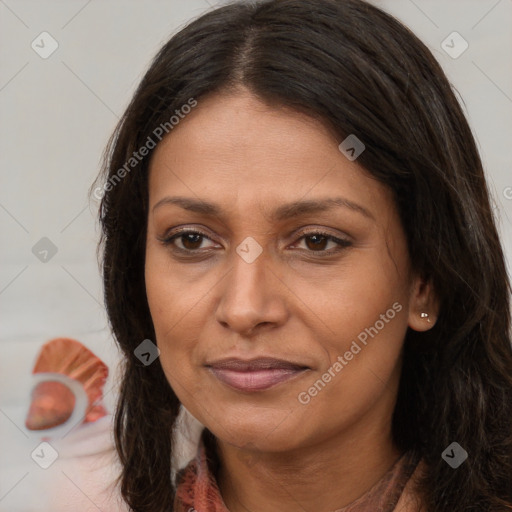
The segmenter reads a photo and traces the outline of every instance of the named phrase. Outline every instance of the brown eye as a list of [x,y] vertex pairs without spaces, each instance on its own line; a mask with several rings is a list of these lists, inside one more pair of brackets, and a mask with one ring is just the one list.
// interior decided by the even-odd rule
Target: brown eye
[[[187,252],[191,253],[200,251],[202,243],[206,240],[212,240],[201,232],[189,230],[183,230],[171,236],[161,240],[163,245],[168,246],[178,251]],[[177,244],[176,241],[180,241],[180,244]]]
[[190,250],[195,250],[199,248],[201,244],[203,236],[199,234],[187,233],[179,236],[178,238],[181,239],[183,245],[185,249]]
[[[302,237],[298,240],[304,240],[304,243],[308,252],[324,253],[326,255],[332,254],[338,252],[344,248],[348,247],[353,244],[350,241],[338,238],[326,233],[316,232],[312,232],[308,233],[304,233]],[[334,243],[334,250],[326,250],[329,243]]]
[[[328,237],[321,235],[309,235],[305,237],[304,238],[307,247],[312,250],[322,250],[326,247],[328,240],[329,242]],[[308,243],[308,241],[310,242],[312,243]]]

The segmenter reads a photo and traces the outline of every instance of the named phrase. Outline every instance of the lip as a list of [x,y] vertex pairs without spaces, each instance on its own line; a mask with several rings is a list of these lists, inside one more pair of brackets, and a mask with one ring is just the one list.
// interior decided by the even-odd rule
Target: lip
[[205,366],[218,380],[239,391],[252,392],[262,391],[268,389],[302,374],[310,368],[302,364],[280,359],[265,357],[247,360],[236,358],[229,358],[207,363]]

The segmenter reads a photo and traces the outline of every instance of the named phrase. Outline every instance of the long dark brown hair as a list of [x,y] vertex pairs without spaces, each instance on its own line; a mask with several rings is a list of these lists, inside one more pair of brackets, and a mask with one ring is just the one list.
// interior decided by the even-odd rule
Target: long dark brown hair
[[[156,340],[145,291],[144,272],[146,229],[148,213],[148,169],[151,153],[138,161],[130,160],[164,122],[172,137],[169,119],[193,98],[200,107],[202,96],[242,85],[268,105],[287,106],[320,120],[342,139],[353,133],[367,146],[357,162],[393,192],[407,238],[410,258],[414,269],[431,282],[440,301],[440,314],[435,326],[425,334],[408,330],[404,344],[404,363],[393,423],[394,442],[403,451],[412,450],[425,461],[426,473],[418,490],[427,510],[439,512],[512,511],[512,354],[510,334],[510,286],[482,165],[471,130],[449,82],[433,55],[419,39],[392,16],[360,0],[274,0],[229,4],[206,13],[173,36],[155,57],[108,144],[103,169],[90,191],[99,199],[102,234],[97,253],[101,254],[106,307],[112,331],[126,358],[116,413],[115,440],[123,469],[120,479],[123,498],[135,512],[172,511],[175,489],[170,477],[171,433],[181,404],[164,376],[159,360],[146,368],[133,353],[143,339]],[[454,441],[468,451],[468,460],[453,470],[440,455]]]

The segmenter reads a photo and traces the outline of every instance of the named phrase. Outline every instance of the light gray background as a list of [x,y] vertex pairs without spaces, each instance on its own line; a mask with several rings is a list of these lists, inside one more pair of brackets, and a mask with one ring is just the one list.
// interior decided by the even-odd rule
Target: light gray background
[[[88,204],[87,191],[98,171],[101,154],[107,140],[153,56],[163,43],[183,24],[217,4],[212,0],[157,0],[147,1],[79,0],[0,0],[0,156],[1,168],[0,213],[1,246],[0,293],[1,328],[0,341],[0,510],[30,510],[22,507],[40,470],[29,457],[34,443],[27,440],[21,430],[29,394],[29,377],[39,346],[53,337],[64,336],[81,340],[107,362],[113,371],[106,388],[106,403],[111,409],[114,401],[118,354],[108,331],[103,304],[101,283],[95,252],[99,232],[96,222],[97,203]],[[512,118],[512,0],[382,0],[373,2],[402,20],[429,46],[463,99],[465,110],[479,146],[498,214],[509,267],[512,263],[512,177],[511,168]],[[469,42],[469,48],[457,59],[450,58],[441,47],[441,42],[455,30]],[[43,30],[49,32],[60,46],[48,59],[42,59],[30,46]],[[48,237],[59,250],[46,264],[36,259],[31,248],[43,237]]]

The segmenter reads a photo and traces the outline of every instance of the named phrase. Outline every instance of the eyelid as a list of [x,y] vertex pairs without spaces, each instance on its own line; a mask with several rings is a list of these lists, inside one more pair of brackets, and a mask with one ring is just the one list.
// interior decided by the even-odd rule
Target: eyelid
[[301,237],[307,235],[320,234],[324,236],[333,238],[334,239],[338,239],[344,242],[352,243],[352,239],[349,235],[345,233],[341,234],[336,234],[332,233],[330,229],[317,226],[302,228],[295,232],[289,236],[297,237]]
[[320,228],[308,228],[300,231],[293,236],[298,241],[294,242],[294,246],[309,236],[318,235],[322,236],[331,242],[335,243],[337,247],[326,250],[314,250],[302,249],[301,251],[307,256],[311,256],[317,258],[336,256],[346,249],[353,245],[353,242],[347,236],[338,236],[334,235],[327,230]]
[[[213,242],[214,240],[207,234],[199,228],[191,227],[184,227],[169,230],[161,237],[156,238],[165,245],[172,245],[172,241],[176,239],[181,235],[191,233],[200,235],[205,238]],[[175,249],[190,253],[193,253],[194,251],[190,250],[184,250],[178,247],[174,247]],[[195,251],[196,252],[199,252],[199,250]]]

